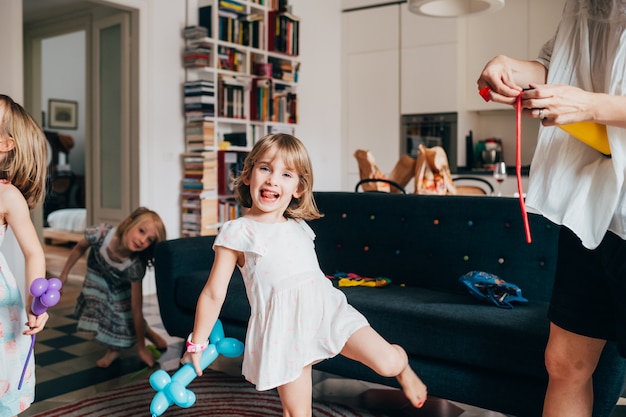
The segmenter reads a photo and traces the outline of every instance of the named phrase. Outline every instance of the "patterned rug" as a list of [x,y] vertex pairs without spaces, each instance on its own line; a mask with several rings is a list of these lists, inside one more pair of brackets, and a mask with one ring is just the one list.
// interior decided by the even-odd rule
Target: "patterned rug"
[[[188,387],[198,398],[192,407],[185,409],[172,404],[162,415],[166,417],[191,417],[198,416],[226,417],[230,416],[247,417],[282,417],[282,408],[276,390],[258,391],[241,377],[231,376],[218,372],[210,371],[192,381]],[[77,417],[81,416],[98,417],[123,417],[143,415],[149,416],[151,403],[155,392],[147,381],[142,381],[84,399],[80,401],[38,414],[33,417]],[[336,404],[313,402],[313,416],[320,417],[376,417],[377,415]]]

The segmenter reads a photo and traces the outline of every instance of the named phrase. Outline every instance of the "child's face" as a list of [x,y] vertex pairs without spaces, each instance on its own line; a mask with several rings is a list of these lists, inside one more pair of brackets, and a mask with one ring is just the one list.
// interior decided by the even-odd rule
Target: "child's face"
[[291,167],[286,166],[282,157],[276,155],[276,151],[269,151],[256,162],[251,171],[250,178],[244,181],[245,185],[249,185],[252,201],[251,214],[260,214],[273,213],[282,216],[292,200],[292,198],[299,198],[302,193],[298,190],[300,179],[298,173]]
[[132,252],[140,252],[148,248],[157,238],[157,230],[152,220],[147,219],[130,228],[129,228],[123,239],[123,245]]

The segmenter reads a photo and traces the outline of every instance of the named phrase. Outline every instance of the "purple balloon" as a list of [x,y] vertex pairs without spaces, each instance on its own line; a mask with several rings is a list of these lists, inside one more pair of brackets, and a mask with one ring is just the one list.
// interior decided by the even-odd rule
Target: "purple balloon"
[[60,294],[59,291],[55,290],[47,290],[40,298],[41,304],[47,307],[51,307],[55,305],[59,302],[60,298]]
[[60,291],[62,287],[62,283],[60,279],[56,278],[50,278],[48,281],[48,290],[53,290]]
[[46,306],[42,304],[40,299],[41,298],[38,297],[34,298],[31,307],[31,309],[34,314],[38,316],[46,312],[47,308]]
[[45,293],[45,292],[48,288],[48,281],[44,278],[36,278],[32,283],[30,287],[30,293],[35,297],[39,297]]

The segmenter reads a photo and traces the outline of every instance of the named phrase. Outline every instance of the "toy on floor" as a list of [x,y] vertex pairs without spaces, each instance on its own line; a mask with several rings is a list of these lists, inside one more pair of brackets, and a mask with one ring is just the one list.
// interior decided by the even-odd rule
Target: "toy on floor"
[[[196,397],[194,393],[186,387],[197,375],[195,370],[191,364],[187,363],[180,368],[171,378],[167,372],[163,370],[157,370],[149,377],[150,385],[157,391],[150,405],[150,412],[153,417],[157,417],[163,414],[171,404],[175,404],[183,408],[189,408],[195,403]],[[222,322],[217,320],[214,327],[211,332],[209,338],[210,343],[207,348],[202,354],[200,364],[203,371],[221,354],[232,358],[240,356],[243,352],[244,348],[243,343],[233,338],[225,337]]]
[[[31,284],[29,290],[31,295],[34,296],[31,307],[31,311],[37,316],[45,313],[49,307],[56,305],[60,299],[60,291],[62,287],[62,282],[57,278],[52,278],[48,280],[45,278],[36,278]],[[29,351],[27,355],[24,367],[18,385],[18,390],[21,388],[30,357],[33,351],[36,339],[36,335],[34,333],[31,338],[31,343]]]
[[338,279],[338,287],[351,287],[355,286],[374,287],[385,287],[391,284],[391,280],[389,278],[379,277],[375,278],[367,277],[363,277],[354,273],[350,273],[340,272],[333,275],[327,275],[328,278],[334,279]]

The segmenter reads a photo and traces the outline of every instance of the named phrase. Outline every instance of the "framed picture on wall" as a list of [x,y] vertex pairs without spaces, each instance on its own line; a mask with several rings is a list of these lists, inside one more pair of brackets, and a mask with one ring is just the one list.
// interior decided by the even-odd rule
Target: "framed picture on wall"
[[55,99],[49,99],[48,106],[48,127],[54,129],[66,129],[73,130],[78,128],[78,102],[74,101]]

